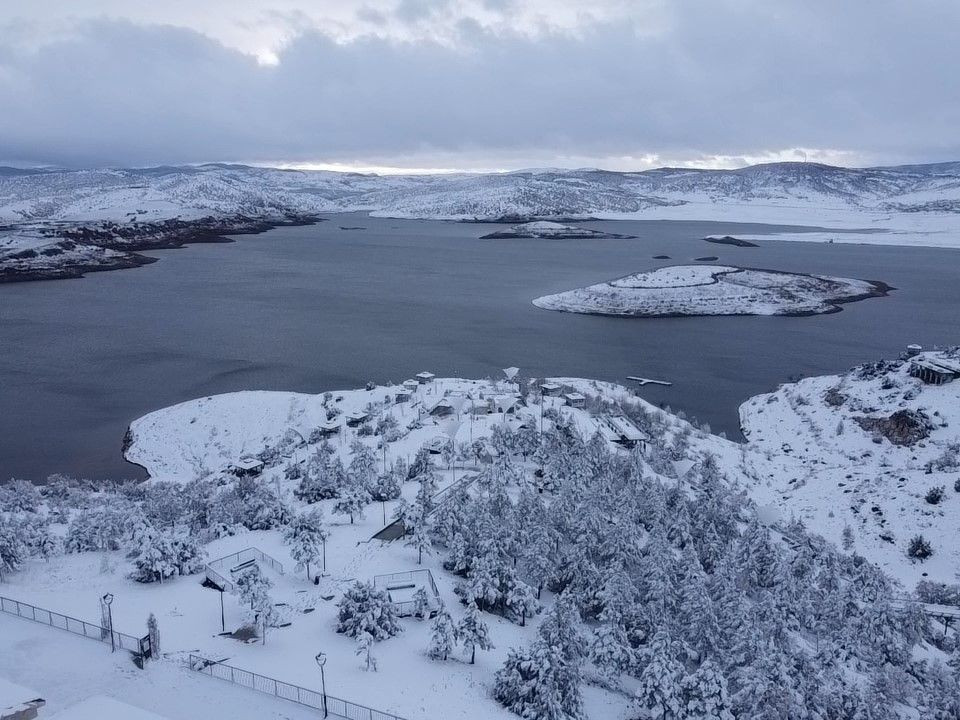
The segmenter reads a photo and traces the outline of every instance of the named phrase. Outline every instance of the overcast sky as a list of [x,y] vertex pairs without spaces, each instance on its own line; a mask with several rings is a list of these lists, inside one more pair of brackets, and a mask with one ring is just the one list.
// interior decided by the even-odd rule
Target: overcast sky
[[215,161],[375,169],[510,169],[545,166],[639,169],[668,164],[725,167],[778,159],[806,159],[851,165],[960,160],[960,3],[956,0],[523,0],[0,0],[0,163],[81,166],[145,165]]

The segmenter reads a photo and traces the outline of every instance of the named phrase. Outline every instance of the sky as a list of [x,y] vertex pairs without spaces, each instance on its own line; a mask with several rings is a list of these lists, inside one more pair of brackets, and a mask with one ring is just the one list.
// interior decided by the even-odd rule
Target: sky
[[223,162],[380,171],[508,170],[531,167],[597,167],[613,170],[639,170],[657,166],[735,167],[766,161],[805,160],[852,166],[960,160],[959,1],[947,0],[441,0],[0,0],[0,164],[93,167]]

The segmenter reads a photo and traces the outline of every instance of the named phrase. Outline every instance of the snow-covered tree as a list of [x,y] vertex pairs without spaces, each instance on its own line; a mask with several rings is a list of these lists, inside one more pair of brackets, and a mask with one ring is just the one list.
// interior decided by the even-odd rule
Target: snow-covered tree
[[307,462],[298,486],[294,493],[297,498],[305,502],[313,503],[326,499],[337,497],[345,483],[346,473],[338,456],[332,456],[332,448],[325,442]]
[[305,570],[308,580],[310,577],[310,566],[317,563],[322,557],[325,543],[329,535],[323,526],[323,519],[322,510],[318,507],[308,511],[294,516],[284,532],[283,539],[290,547],[290,553],[296,564],[296,569]]
[[441,607],[434,618],[431,628],[431,638],[428,650],[429,658],[446,661],[456,645],[456,631],[451,616],[445,607]]
[[489,638],[489,631],[487,626],[481,618],[479,609],[475,603],[468,602],[465,615],[457,625],[456,635],[460,640],[464,648],[470,655],[470,663],[475,664],[476,649],[489,650],[494,647]]
[[372,634],[366,631],[362,631],[356,637],[356,643],[355,654],[361,657],[364,663],[363,668],[366,671],[377,671],[377,661],[373,654],[373,650],[374,638]]
[[420,619],[424,619],[430,613],[430,603],[428,595],[425,588],[422,586],[417,588],[413,596],[414,610],[413,615]]
[[377,483],[378,474],[376,457],[372,450],[364,443],[355,439],[351,444],[351,450],[352,456],[347,469],[348,480],[349,484],[356,484],[364,488],[370,494]]
[[731,701],[728,695],[725,678],[716,665],[709,659],[703,662],[694,673],[688,675],[682,680],[681,687],[684,700],[682,717],[698,720],[734,720]]
[[262,609],[268,605],[269,592],[274,584],[262,572],[257,564],[252,564],[238,573],[234,580],[234,584],[241,601],[249,604],[252,610]]
[[349,481],[347,485],[341,489],[340,494],[333,508],[333,512],[339,514],[348,516],[352,525],[356,517],[364,518],[363,510],[370,501],[370,496],[367,488],[357,482]]
[[348,589],[338,603],[338,620],[336,631],[355,638],[365,631],[376,640],[383,640],[399,633],[402,629],[397,617],[395,608],[385,591],[380,590],[367,583],[357,582]]
[[145,527],[137,536],[134,561],[135,571],[130,575],[134,580],[145,583],[160,582],[177,574],[178,570],[178,551],[168,535],[151,527]]
[[639,707],[645,711],[648,717],[657,720],[674,720],[682,717],[684,668],[676,658],[672,639],[665,627],[661,627],[654,636],[650,646],[644,656],[645,664],[639,678],[639,684],[635,695]]

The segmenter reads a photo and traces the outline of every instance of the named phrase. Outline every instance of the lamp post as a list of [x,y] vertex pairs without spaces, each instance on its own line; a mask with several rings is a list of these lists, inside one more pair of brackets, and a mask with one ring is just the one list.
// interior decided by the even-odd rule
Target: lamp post
[[328,658],[325,653],[320,652],[315,656],[315,660],[320,670],[321,674],[322,697],[323,711],[323,717],[327,718],[328,714],[327,705],[327,698],[325,686],[325,680],[324,667]]
[[110,634],[111,646],[111,653],[115,652],[115,639],[113,630],[112,613],[111,607],[114,597],[112,593],[107,593],[102,596],[102,601],[107,608],[108,614],[108,629]]

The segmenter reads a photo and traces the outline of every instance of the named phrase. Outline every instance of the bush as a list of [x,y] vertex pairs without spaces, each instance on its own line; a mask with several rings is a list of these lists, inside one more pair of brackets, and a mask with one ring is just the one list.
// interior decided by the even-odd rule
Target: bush
[[934,486],[929,489],[926,494],[925,497],[926,502],[932,505],[937,505],[944,499],[945,491],[943,486]]
[[931,544],[921,535],[916,535],[910,540],[907,551],[908,557],[923,562],[934,554]]
[[960,478],[959,478],[955,481],[954,486],[955,493],[956,492],[960,492]]

